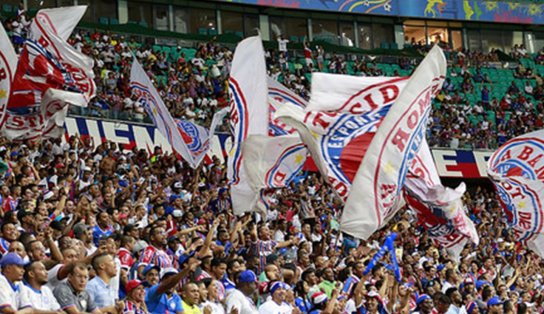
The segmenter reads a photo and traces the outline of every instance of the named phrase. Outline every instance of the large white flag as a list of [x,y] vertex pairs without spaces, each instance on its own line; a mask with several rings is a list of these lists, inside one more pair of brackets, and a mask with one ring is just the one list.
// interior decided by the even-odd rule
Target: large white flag
[[17,59],[18,59],[10,40],[5,30],[1,24],[0,27],[0,127],[3,123],[4,117],[6,112],[9,96],[11,92],[12,81],[14,77],[17,65]]
[[[88,102],[95,94],[95,88],[92,58],[86,56],[68,44],[66,40],[75,27],[85,11],[86,6],[40,10],[31,23],[29,37],[26,41],[12,83],[10,97],[1,127],[5,136],[12,140],[27,140],[58,136],[59,130],[56,126],[65,115],[69,104],[79,106],[86,106]],[[61,112],[54,112],[57,108]],[[56,91],[49,92],[50,88]]]
[[57,58],[70,74],[78,91],[84,94],[87,102],[96,95],[96,87],[94,81],[94,74],[93,70],[94,62],[92,58],[78,51],[72,46],[67,43],[68,38],[83,16],[88,6],[71,6],[51,9],[42,9],[37,13],[30,26],[30,31],[29,38],[36,42]]
[[282,122],[274,117],[274,113],[281,107],[306,108],[307,102],[295,93],[268,76],[269,129],[268,136],[260,135],[250,135],[243,144],[244,167],[248,177],[249,184],[254,193],[256,200],[254,210],[264,213],[269,209],[271,197],[275,189],[287,186],[301,170],[306,160],[307,150],[297,134],[296,129]]
[[233,137],[233,145],[228,160],[227,176],[231,185],[231,195],[234,213],[238,215],[253,210],[258,196],[249,183],[244,164],[243,146],[250,135],[267,135],[269,124],[268,91],[264,50],[260,36],[255,36],[246,39],[239,43],[235,51],[229,80],[230,108],[230,121]]
[[491,157],[488,162],[488,175],[494,184],[509,224],[512,229],[517,240],[523,243],[544,258],[544,211],[543,207],[544,197],[544,130],[539,130],[512,139],[499,148]]
[[168,141],[172,146],[176,152],[180,154],[183,159],[188,162],[192,168],[196,168],[198,165],[188,145],[192,145],[193,141],[198,141],[191,137],[196,134],[196,129],[191,130],[190,135],[186,133],[188,138],[184,139],[182,133],[178,128],[178,126],[165,105],[156,89],[147,75],[145,71],[136,58],[134,58],[131,71],[130,82],[131,92],[138,97],[138,101],[143,104],[147,112],[154,122],[156,126],[161,133]]
[[341,230],[357,238],[366,239],[376,230],[385,224],[399,208],[402,202],[401,192],[410,166],[414,157],[418,152],[425,135],[425,129],[431,107],[431,100],[442,85],[446,72],[446,60],[442,51],[439,47],[435,46],[424,59],[411,77],[378,129],[369,146],[353,182],[352,190],[346,202],[341,221]]

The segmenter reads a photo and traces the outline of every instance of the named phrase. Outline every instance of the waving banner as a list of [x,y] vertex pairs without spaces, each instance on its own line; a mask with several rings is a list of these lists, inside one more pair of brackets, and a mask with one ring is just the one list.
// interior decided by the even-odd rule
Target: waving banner
[[463,183],[455,189],[446,188],[442,185],[427,142],[423,140],[420,150],[414,158],[405,182],[405,199],[408,205],[416,212],[418,219],[418,224],[422,225],[436,244],[447,249],[451,256],[457,260],[468,239],[477,245],[479,237],[472,221],[467,217],[462,200],[463,195],[466,189]]
[[134,58],[131,71],[130,84],[133,93],[138,97],[138,101],[143,104],[147,112],[161,133],[168,141],[177,153],[179,153],[184,160],[187,161],[192,168],[196,168],[198,164],[194,156],[199,156],[203,154],[203,144],[200,139],[206,138],[207,134],[204,128],[197,129],[193,124],[184,122],[177,124],[166,107],[159,94],[144,70],[136,58]]
[[[388,102],[384,104],[384,97],[363,103],[359,97],[369,99],[374,95],[381,94],[380,90],[394,90],[399,91],[404,88],[406,79],[402,78],[374,77],[356,77],[318,73],[314,73],[311,80],[318,87],[312,87],[312,95],[318,94],[322,97],[312,97],[308,107],[326,111],[305,111],[301,108],[297,107],[280,108],[276,113],[276,117],[281,121],[297,129],[302,140],[309,150],[316,165],[340,197],[345,201],[360,163],[374,135],[399,93],[392,93],[387,98]],[[328,82],[339,85],[334,89],[328,89]],[[319,86],[327,89],[328,93],[318,90]]]
[[264,55],[264,50],[260,36],[255,36],[246,39],[239,43],[235,51],[229,80],[230,108],[230,121],[233,137],[233,145],[228,160],[227,176],[231,185],[231,196],[235,214],[240,214],[253,210],[258,195],[249,184],[244,165],[243,146],[250,135],[268,135],[269,118],[268,89],[266,75],[266,67]]
[[[31,24],[29,38],[25,43],[14,78],[6,113],[1,123],[4,134],[11,140],[25,140],[57,136],[62,133],[58,126],[61,118],[65,117],[68,104],[80,106],[86,106],[88,102],[95,94],[93,59],[79,52],[67,43],[67,39],[85,12],[87,6],[40,10]],[[51,92],[45,97],[49,89],[57,89]],[[48,121],[54,117],[55,121]],[[53,112],[57,109],[62,112]]]
[[210,142],[215,133],[215,130],[220,122],[221,122],[228,112],[228,108],[224,108],[214,114],[209,131],[203,127],[196,124],[190,121],[175,119],[176,124],[191,157],[189,162],[197,166],[200,164],[206,155],[210,148]]
[[282,188],[288,185],[303,167],[307,156],[307,150],[294,129],[273,116],[279,108],[288,107],[303,109],[307,105],[306,101],[281,84],[268,77],[268,103],[269,107],[268,136],[262,135],[252,135],[248,136],[243,146],[244,164],[244,169],[247,174],[249,186],[254,192],[255,205],[254,210],[265,213],[270,206],[271,195],[274,193],[274,189]]
[[488,175],[494,184],[508,221],[518,241],[524,243],[542,257],[544,257],[544,251],[543,222],[544,214],[542,205],[544,200],[544,147],[544,130],[540,130],[517,137],[507,142],[492,155],[488,163]]
[[0,27],[0,127],[3,121],[12,87],[12,81],[14,77],[17,65],[17,59],[18,59],[10,40],[5,30],[1,24]]
[[[63,133],[58,129],[54,133],[49,133],[54,130],[51,125],[57,125],[59,121],[55,122],[47,120],[54,116],[58,119],[66,115],[67,105],[87,106],[87,99],[79,90],[72,75],[57,58],[47,51],[39,44],[31,40],[27,40],[23,48],[12,85],[11,93],[2,125],[3,134],[10,140],[30,140],[49,137],[55,137]],[[57,109],[65,112],[57,114],[53,111]],[[45,98],[45,93],[51,90],[57,90],[50,93]],[[62,128],[63,121],[59,124]]]
[[402,202],[401,193],[408,171],[414,157],[418,152],[425,135],[425,128],[431,107],[431,100],[441,86],[446,73],[446,60],[442,51],[439,47],[435,46],[421,63],[413,74],[386,116],[371,141],[367,151],[353,181],[352,191],[347,199],[342,218],[341,230],[355,237],[366,239],[376,230],[388,221],[400,206]]
[[83,16],[88,6],[71,6],[51,9],[42,9],[37,13],[30,26],[30,31],[29,38],[33,40],[39,44],[56,58],[71,75],[77,90],[85,95],[87,102],[94,97],[96,90],[93,68],[94,63],[93,59],[78,51],[72,46],[67,43],[68,38]]

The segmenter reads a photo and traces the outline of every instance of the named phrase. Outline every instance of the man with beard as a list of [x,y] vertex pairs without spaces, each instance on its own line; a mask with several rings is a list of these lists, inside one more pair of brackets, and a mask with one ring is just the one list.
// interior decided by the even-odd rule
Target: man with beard
[[46,311],[53,313],[60,310],[60,306],[53,294],[52,290],[45,285],[48,281],[48,274],[44,264],[40,261],[35,261],[28,264],[25,268],[26,270],[24,276],[26,284],[22,286],[22,290],[21,291],[22,297],[30,301],[31,306],[34,310],[43,311],[42,313],[47,313]]
[[143,270],[148,264],[152,264],[160,267],[164,269],[173,267],[171,257],[166,252],[167,239],[167,235],[165,229],[156,225],[157,226],[152,227],[149,233],[149,240],[150,244],[146,248],[140,259],[139,271]]

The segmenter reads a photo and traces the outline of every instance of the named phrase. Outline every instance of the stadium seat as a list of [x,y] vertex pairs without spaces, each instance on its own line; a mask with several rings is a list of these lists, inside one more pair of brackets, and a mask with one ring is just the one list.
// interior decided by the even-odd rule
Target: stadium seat
[[116,18],[110,18],[110,25],[117,25],[119,24],[119,20]]
[[106,17],[99,17],[99,23],[103,25],[108,25],[109,23],[109,19]]
[[5,12],[10,13],[13,11],[13,6],[9,4],[3,4],[2,6],[2,10]]

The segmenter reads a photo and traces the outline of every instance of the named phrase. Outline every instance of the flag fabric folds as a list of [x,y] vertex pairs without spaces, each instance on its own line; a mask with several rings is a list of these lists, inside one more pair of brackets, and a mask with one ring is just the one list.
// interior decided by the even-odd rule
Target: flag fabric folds
[[190,121],[175,119],[179,131],[191,156],[191,161],[198,166],[203,160],[210,148],[210,142],[215,133],[215,130],[220,122],[221,122],[228,112],[228,108],[224,108],[214,114],[211,125],[209,130]]
[[143,104],[147,112],[154,122],[157,128],[169,142],[177,153],[193,168],[197,168],[209,149],[209,141],[217,125],[223,118],[226,114],[226,110],[221,110],[214,115],[211,128],[209,132],[204,128],[188,121],[174,120],[168,110],[161,98],[158,92],[147,75],[145,71],[135,57],[131,68],[130,85],[133,94],[137,96],[139,102]]
[[508,222],[517,240],[524,244],[544,258],[544,246],[543,226],[544,210],[542,204],[544,200],[544,147],[544,130],[539,130],[515,138],[507,142],[492,155],[488,162],[488,175],[495,187]]
[[446,72],[446,60],[442,51],[439,47],[435,46],[417,68],[385,117],[369,145],[366,153],[353,181],[352,192],[347,199],[342,218],[341,230],[355,237],[366,239],[376,230],[387,222],[402,204],[401,192],[410,166],[413,159],[418,152],[425,137],[425,128],[431,107],[431,100],[442,85]]
[[[284,123],[296,128],[302,140],[307,147],[317,167],[326,178],[338,195],[345,201],[351,188],[353,180],[368,146],[394,101],[398,98],[398,93],[392,93],[385,104],[383,98],[372,101],[375,105],[371,106],[362,106],[360,100],[355,96],[373,95],[380,93],[378,89],[402,90],[406,82],[405,78],[367,77],[354,77],[343,75],[316,73],[312,75],[312,82],[317,87],[312,87],[312,95],[318,94],[322,97],[312,97],[307,107],[326,111],[312,111],[293,106],[279,109],[276,113],[276,117]],[[336,82],[339,86],[329,91],[327,82]],[[329,92],[318,91],[319,86],[326,88]],[[358,108],[354,113],[350,112],[350,107]]]
[[[93,66],[93,60],[76,50],[65,41],[69,36],[86,10],[86,6],[40,10],[31,24],[29,38],[25,43],[14,77],[6,112],[2,121],[2,129],[5,136],[12,140],[26,140],[51,137],[55,137],[62,133],[58,128],[66,114],[68,105],[86,106],[95,93]],[[55,121],[48,121],[54,117]],[[62,18],[63,14],[69,17]]]
[[268,135],[269,117],[268,92],[264,51],[260,36],[254,36],[244,40],[237,45],[233,59],[229,81],[230,107],[230,124],[233,136],[233,144],[228,160],[227,176],[229,180],[234,213],[238,215],[253,210],[257,199],[258,195],[250,185],[244,165],[243,145],[250,135]]
[[468,240],[477,245],[480,240],[472,221],[468,218],[462,201],[462,197],[466,189],[465,184],[461,183],[455,190],[442,185],[427,142],[424,140],[418,153],[414,158],[405,182],[405,199],[408,206],[414,210],[417,216],[419,225],[423,226],[432,240],[441,247],[445,248],[454,259],[458,260],[461,252]]
[[5,114],[8,103],[9,96],[12,88],[12,81],[14,77],[17,65],[17,59],[18,59],[10,40],[5,30],[1,24],[0,27],[0,127],[3,123]]

